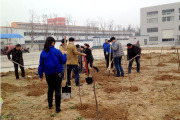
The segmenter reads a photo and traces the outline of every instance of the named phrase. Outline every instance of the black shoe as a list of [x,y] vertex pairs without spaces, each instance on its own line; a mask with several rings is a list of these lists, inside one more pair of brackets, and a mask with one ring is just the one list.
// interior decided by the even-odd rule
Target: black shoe
[[49,109],[52,109],[53,105],[49,105]]
[[115,75],[115,77],[121,77],[119,75]]
[[84,84],[76,84],[76,86],[82,86]]
[[56,109],[56,113],[59,113],[61,110],[62,109]]
[[121,77],[124,77],[124,75],[121,75]]

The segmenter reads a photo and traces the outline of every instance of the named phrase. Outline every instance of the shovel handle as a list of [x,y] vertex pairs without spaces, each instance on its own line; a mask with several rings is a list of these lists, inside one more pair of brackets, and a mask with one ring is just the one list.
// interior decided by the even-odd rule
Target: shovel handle
[[88,75],[88,70],[86,57],[84,57],[86,68],[87,73]]
[[26,68],[24,66],[12,60],[9,60],[16,64],[24,68]]

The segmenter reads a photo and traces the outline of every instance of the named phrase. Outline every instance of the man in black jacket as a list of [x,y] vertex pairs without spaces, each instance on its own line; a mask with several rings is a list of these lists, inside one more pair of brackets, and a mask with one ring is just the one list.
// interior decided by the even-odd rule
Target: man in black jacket
[[[21,45],[19,44],[17,44],[15,48],[11,49],[8,53],[7,56],[10,61],[14,61],[22,65],[24,65],[23,59],[22,56]],[[15,72],[16,80],[20,79],[19,78],[18,71],[18,64],[14,63]],[[21,66],[20,65],[21,73],[21,74],[24,79],[25,75],[25,72],[23,67]],[[12,60],[10,56],[10,55],[12,54]]]
[[140,47],[136,45],[131,45],[133,44],[129,43],[127,45],[127,60],[130,60],[132,61],[129,61],[128,72],[129,75],[131,72],[131,70],[134,59],[132,60],[131,59],[138,55],[139,55],[139,56],[135,58],[135,60],[137,64],[137,72],[140,73],[140,60],[141,48]]

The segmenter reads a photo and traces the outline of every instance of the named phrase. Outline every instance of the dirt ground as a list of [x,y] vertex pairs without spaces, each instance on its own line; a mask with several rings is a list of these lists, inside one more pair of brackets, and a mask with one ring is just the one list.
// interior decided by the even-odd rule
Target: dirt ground
[[[125,77],[121,77],[117,78],[113,76],[113,72],[109,77],[105,72],[106,70],[105,65],[105,61],[101,60],[95,61],[94,65],[100,69],[99,73],[94,72],[94,77],[93,77],[96,82],[96,89],[98,102],[99,112],[99,118],[102,120],[180,120],[180,69],[178,73],[178,66],[179,62],[175,53],[169,54],[162,53],[159,63],[159,54],[155,53],[149,54],[141,54],[141,72],[139,75],[136,71],[136,66],[135,61],[133,65],[132,74],[125,74]],[[72,79],[72,99],[62,99],[61,107],[62,111],[58,114],[55,114],[55,108],[50,110],[48,109],[47,98],[47,85],[45,80],[42,82],[38,80],[38,76],[34,74],[37,73],[37,69],[29,69],[25,71],[27,77],[29,75],[30,78],[15,80],[14,72],[2,73],[1,76],[1,95],[4,101],[2,108],[2,118],[6,120],[75,120],[89,120],[96,119],[96,114],[97,116],[93,88],[93,84],[87,86],[85,79],[87,77],[85,73],[80,74],[80,82],[84,84],[81,88],[82,107],[81,108],[79,93],[79,87],[75,87],[74,79]],[[125,73],[127,73],[126,61],[124,57],[122,62]],[[65,80],[63,80],[62,86],[65,86]]]

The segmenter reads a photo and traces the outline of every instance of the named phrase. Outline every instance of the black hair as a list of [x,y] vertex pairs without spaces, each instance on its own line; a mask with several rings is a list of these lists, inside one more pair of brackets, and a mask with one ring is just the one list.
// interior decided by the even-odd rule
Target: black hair
[[16,47],[21,47],[21,45],[19,44],[17,44]]
[[69,39],[69,42],[73,42],[74,40],[73,36],[72,38],[71,36]]
[[108,42],[111,42],[111,40],[108,40]]
[[[62,39],[61,42],[64,43],[65,41],[66,40]],[[67,39],[66,42],[67,44]]]
[[55,44],[55,39],[52,37],[48,37],[47,36],[46,41],[44,45],[44,50],[45,52],[49,52],[49,48],[54,41]]
[[84,46],[82,46],[80,47],[84,49]]
[[90,47],[89,44],[85,43],[84,45],[88,47],[89,48]]
[[117,39],[115,37],[111,37],[110,40],[111,41]]
[[132,44],[130,43],[128,43],[127,46],[132,46]]
[[76,48],[80,48],[80,45],[78,44],[77,43]]

